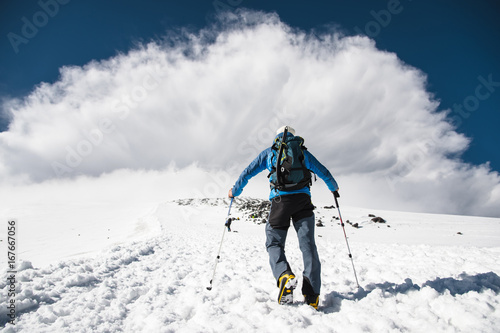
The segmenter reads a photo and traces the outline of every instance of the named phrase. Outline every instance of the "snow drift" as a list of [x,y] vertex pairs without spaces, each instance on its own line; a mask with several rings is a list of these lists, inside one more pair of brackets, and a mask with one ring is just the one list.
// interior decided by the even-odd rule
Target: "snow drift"
[[[144,224],[159,227],[150,228],[143,240],[109,240],[107,245],[95,241],[92,253],[78,255],[77,234],[68,232],[59,236],[71,241],[62,248],[56,243],[50,243],[44,248],[36,248],[41,254],[53,253],[50,248],[59,249],[58,255],[46,259],[32,254],[29,243],[24,243],[21,262],[18,268],[18,319],[15,327],[8,324],[2,332],[240,332],[272,332],[279,331],[302,332],[496,332],[500,322],[500,266],[498,259],[500,252],[500,220],[494,219],[379,211],[343,207],[341,215],[352,223],[346,226],[362,289],[357,289],[336,211],[329,206],[317,204],[316,217],[325,226],[316,228],[316,239],[323,269],[323,283],[318,312],[301,302],[299,292],[295,292],[296,302],[291,306],[280,306],[276,300],[278,291],[268,263],[263,223],[251,217],[263,209],[262,200],[239,198],[234,203],[231,216],[237,218],[232,225],[232,232],[226,232],[212,290],[207,291],[224,227],[228,199],[183,199],[161,203],[148,212],[125,224],[122,219],[103,221],[110,230]],[[291,229],[287,243],[287,256],[295,272],[301,277],[302,261],[296,237]],[[0,303],[0,325],[4,325],[6,304],[3,297]],[[385,223],[372,223],[370,213],[384,217]],[[0,291],[5,293],[7,281],[1,280]],[[45,237],[52,231],[48,230],[38,236]],[[94,232],[91,224],[86,231]],[[25,221],[24,234],[29,226]],[[67,219],[70,224],[76,216]]]

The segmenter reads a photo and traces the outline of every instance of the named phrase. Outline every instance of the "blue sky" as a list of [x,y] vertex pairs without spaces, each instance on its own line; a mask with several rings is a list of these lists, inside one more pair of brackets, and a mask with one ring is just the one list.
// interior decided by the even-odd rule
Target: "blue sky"
[[[462,157],[468,163],[479,164],[490,161],[493,170],[500,170],[500,156],[497,145],[500,141],[500,60],[500,19],[500,4],[496,1],[425,1],[421,0],[381,1],[265,1],[239,0],[203,1],[83,1],[75,0],[19,1],[7,0],[0,5],[1,36],[0,49],[0,97],[21,97],[27,95],[39,82],[54,82],[59,76],[58,68],[67,65],[83,65],[94,59],[106,59],[120,52],[126,52],[138,43],[162,37],[167,30],[185,28],[195,31],[213,20],[216,5],[222,4],[229,9],[243,7],[277,13],[282,21],[293,27],[321,32],[334,26],[348,35],[365,33],[376,41],[377,48],[394,52],[406,63],[420,69],[428,75],[428,89],[441,103],[440,110],[452,109],[458,131],[473,139],[469,148]],[[38,24],[37,32],[25,27],[27,21]],[[23,33],[32,33],[21,42],[12,39],[14,34],[23,38]],[[0,128],[6,130],[7,122],[3,118]],[[491,84],[484,88],[484,81]]]

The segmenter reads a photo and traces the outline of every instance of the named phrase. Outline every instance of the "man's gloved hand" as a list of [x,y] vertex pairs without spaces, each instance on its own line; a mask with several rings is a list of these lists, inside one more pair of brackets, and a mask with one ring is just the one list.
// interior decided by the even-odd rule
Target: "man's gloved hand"
[[336,191],[334,191],[332,192],[335,198],[339,198],[340,196],[339,192],[338,191],[337,189]]

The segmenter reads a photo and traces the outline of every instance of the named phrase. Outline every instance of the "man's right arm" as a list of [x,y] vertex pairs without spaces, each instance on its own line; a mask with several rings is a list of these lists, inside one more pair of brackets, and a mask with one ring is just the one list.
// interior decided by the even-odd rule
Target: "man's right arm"
[[260,153],[241,174],[232,189],[230,191],[228,196],[233,197],[240,195],[244,188],[247,184],[249,180],[267,168],[267,157],[270,152],[271,148],[268,148]]

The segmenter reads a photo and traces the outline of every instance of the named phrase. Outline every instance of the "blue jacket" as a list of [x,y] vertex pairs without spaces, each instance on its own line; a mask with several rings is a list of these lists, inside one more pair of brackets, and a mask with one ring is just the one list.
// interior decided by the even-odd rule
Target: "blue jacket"
[[[260,153],[241,174],[232,189],[233,196],[237,196],[241,194],[244,188],[247,184],[249,180],[267,168],[270,173],[273,167],[272,158],[273,155],[271,146]],[[306,167],[320,177],[325,183],[330,191],[335,191],[339,188],[335,180],[329,171],[308,151],[304,149],[305,165]],[[305,193],[311,196],[309,185],[301,189],[292,191],[280,191],[276,189],[272,189],[269,198],[270,200],[275,197],[282,195],[286,195],[300,193]]]

